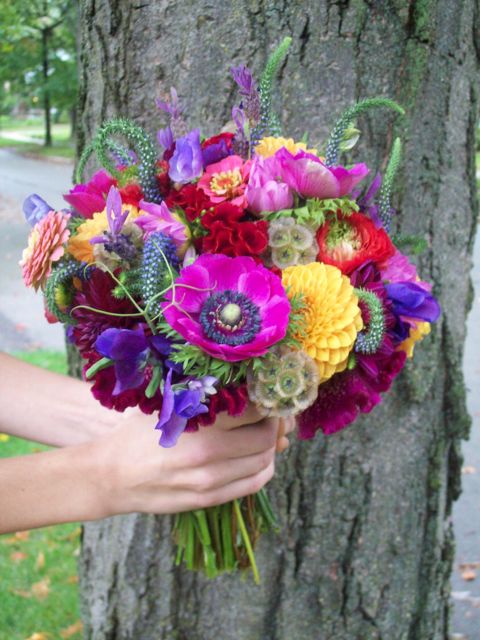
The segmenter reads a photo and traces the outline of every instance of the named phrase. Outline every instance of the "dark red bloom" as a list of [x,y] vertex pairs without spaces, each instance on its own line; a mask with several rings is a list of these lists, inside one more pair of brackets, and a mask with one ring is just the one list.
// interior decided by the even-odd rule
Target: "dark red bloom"
[[[139,318],[102,314],[101,311],[117,314],[130,314],[138,311],[128,299],[119,300],[113,296],[112,292],[116,285],[110,275],[98,269],[94,269],[90,278],[82,283],[82,289],[75,294],[72,315],[77,322],[73,327],[73,340],[83,356],[94,351],[95,340],[105,330],[109,328],[129,328],[135,325],[139,320]],[[99,311],[80,308],[74,308],[79,305],[83,305]]]
[[235,134],[230,132],[226,132],[213,136],[203,141],[201,145],[202,149],[206,149],[212,145],[216,145],[223,142],[229,151],[232,149],[233,139]]
[[[116,382],[116,378],[113,366],[101,370],[95,375],[91,389],[93,396],[104,406],[109,409],[114,409],[122,413],[126,408],[138,406],[143,413],[150,414],[161,410],[162,404],[162,396],[159,390],[150,400],[145,395],[145,391],[151,378],[151,367],[147,366],[145,373],[145,380],[139,387],[127,390],[115,395],[113,393]],[[91,354],[83,370],[84,376],[87,369],[95,363],[100,357],[97,353]]]
[[345,274],[349,274],[364,263],[370,261],[377,264],[392,256],[395,252],[395,248],[388,235],[383,228],[377,229],[371,219],[363,214],[354,212],[346,217],[339,212],[336,217],[330,217],[320,228],[317,233],[317,240],[319,247],[318,260],[337,267]]
[[166,205],[171,209],[178,207],[182,209],[185,213],[187,220],[191,222],[197,219],[204,211],[215,206],[210,200],[203,190],[199,189],[193,184],[187,184],[177,191],[172,189],[165,199]]
[[143,198],[143,192],[139,184],[134,183],[130,183],[124,187],[119,190],[121,195],[122,203],[132,205],[138,208],[140,200]]
[[198,430],[199,426],[208,426],[213,424],[216,420],[219,413],[224,412],[231,416],[239,416],[244,412],[248,403],[248,394],[246,385],[232,386],[224,387],[219,389],[217,394],[210,396],[208,406],[208,413],[198,415],[188,421],[186,431],[194,431]]
[[226,202],[218,205],[212,210],[203,215],[201,222],[202,226],[208,230],[208,235],[201,239],[201,251],[209,253],[221,253],[230,257],[241,256],[251,256],[256,258],[265,251],[268,245],[268,225],[266,221],[241,221],[244,210],[230,203]]

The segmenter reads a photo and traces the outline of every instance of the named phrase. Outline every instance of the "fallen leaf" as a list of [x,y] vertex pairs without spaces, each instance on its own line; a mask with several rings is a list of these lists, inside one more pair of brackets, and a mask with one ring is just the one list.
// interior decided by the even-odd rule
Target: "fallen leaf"
[[17,541],[25,541],[29,539],[29,534],[31,533],[28,530],[26,531],[15,532],[14,536]]
[[471,561],[469,562],[461,563],[458,565],[461,570],[468,569],[480,569],[480,561]]
[[6,434],[2,433],[0,433],[0,442],[7,442],[10,438],[10,436]]
[[46,578],[33,584],[31,588],[32,595],[36,597],[37,599],[42,600],[46,598],[49,594],[50,590],[50,578]]
[[66,628],[62,630],[60,630],[60,634],[62,638],[66,639],[71,637],[76,634],[81,633],[83,630],[83,625],[82,623],[79,619],[78,621]]
[[40,632],[36,632],[34,633],[25,640],[48,640],[49,636],[50,637],[48,633]]
[[476,472],[476,468],[473,466],[466,466],[462,468],[462,474],[466,474],[464,475],[471,474],[475,474]]
[[471,581],[475,580],[477,574],[475,573],[477,572],[472,569],[468,568],[469,569],[464,569],[461,573],[461,577],[466,581]]
[[45,556],[43,552],[39,552],[39,553],[36,560],[35,566],[37,570],[40,570],[44,568],[45,564]]
[[18,563],[26,559],[27,558],[27,554],[23,552],[19,551],[15,551],[17,552],[12,552],[10,555],[10,560],[16,563]]
[[78,575],[74,575],[67,577],[67,580],[66,580],[68,584],[77,584],[79,581]]

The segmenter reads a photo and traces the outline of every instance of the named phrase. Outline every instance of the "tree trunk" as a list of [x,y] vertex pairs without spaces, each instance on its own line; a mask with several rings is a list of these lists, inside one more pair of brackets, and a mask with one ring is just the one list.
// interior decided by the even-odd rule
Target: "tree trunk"
[[44,119],[45,128],[44,147],[52,147],[51,122],[51,115],[50,92],[48,87],[49,75],[49,40],[51,33],[50,29],[42,29],[41,33],[42,45],[42,64],[43,86],[43,97]]
[[422,276],[433,281],[445,313],[381,406],[340,434],[294,445],[278,464],[269,492],[282,522],[281,535],[264,536],[258,547],[262,586],[229,575],[212,582],[172,565],[171,519],[132,515],[85,525],[80,566],[83,615],[87,639],[96,640],[206,640],[212,638],[239,640],[447,640],[449,616],[449,579],[453,555],[451,504],[460,491],[460,440],[469,434],[461,367],[466,317],[472,292],[468,276],[476,216],[474,152],[479,76],[478,4],[473,0],[319,0],[315,2],[258,0],[176,2],[147,0],[82,0],[82,36],[79,151],[104,119],[116,115],[133,117],[153,132],[164,124],[153,100],[176,86],[190,124],[211,135],[229,119],[235,91],[228,68],[245,60],[258,74],[272,48],[286,35],[293,35],[292,49],[281,73],[278,96],[285,133],[299,139],[307,129],[312,143],[323,141],[340,112],[359,98],[380,95],[394,98],[407,108],[407,118],[392,125],[392,115],[381,110],[358,122],[364,134],[357,154],[374,168],[384,164],[394,135],[401,134],[406,144],[398,198],[398,231],[423,235],[430,247],[418,260]]

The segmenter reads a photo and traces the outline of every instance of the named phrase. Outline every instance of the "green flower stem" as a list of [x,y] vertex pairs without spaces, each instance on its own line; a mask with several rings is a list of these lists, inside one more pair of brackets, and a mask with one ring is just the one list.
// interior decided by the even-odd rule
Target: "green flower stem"
[[86,380],[95,376],[99,371],[112,365],[113,361],[109,358],[103,357],[91,366],[85,373]]
[[260,583],[260,578],[258,570],[256,563],[254,552],[252,547],[249,535],[241,512],[240,503],[238,499],[233,501],[234,510],[239,528],[251,566],[255,582],[258,586]]

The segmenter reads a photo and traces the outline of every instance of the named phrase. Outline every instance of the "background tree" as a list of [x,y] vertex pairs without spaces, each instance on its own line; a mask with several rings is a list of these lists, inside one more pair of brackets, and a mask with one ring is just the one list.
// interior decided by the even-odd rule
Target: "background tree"
[[0,0],[0,11],[2,15],[2,22],[0,26],[0,82],[3,86],[4,100],[6,100],[5,81],[9,86],[8,96],[14,96],[18,100],[24,99],[29,105],[39,103],[44,110],[45,133],[45,146],[52,146],[51,123],[52,106],[58,114],[65,109],[69,112],[72,123],[72,133],[75,129],[73,116],[77,95],[76,46],[77,4],[71,0],[30,0],[29,2]]
[[445,312],[433,333],[417,351],[415,362],[405,370],[382,406],[338,435],[295,444],[280,464],[269,492],[282,520],[282,535],[263,538],[258,549],[262,586],[227,575],[213,583],[173,566],[169,519],[131,515],[85,526],[80,571],[86,637],[93,639],[188,639],[283,640],[330,639],[447,640],[449,613],[449,579],[453,555],[453,537],[448,515],[460,487],[460,439],[467,436],[469,426],[461,368],[466,314],[472,297],[468,274],[476,217],[474,151],[479,79],[479,14],[476,0],[368,1],[277,2],[261,0],[132,3],[125,0],[81,1],[82,34],[79,151],[104,119],[116,115],[133,117],[153,132],[162,123],[153,100],[176,85],[191,126],[201,125],[206,135],[218,130],[229,119],[235,91],[228,66],[244,61],[259,73],[270,51],[287,34],[295,38],[282,72],[278,97],[285,132],[298,139],[308,129],[311,142],[325,141],[329,128],[343,109],[361,97],[381,95],[395,98],[407,108],[408,117],[394,124],[389,113],[375,112],[358,123],[364,134],[356,154],[374,167],[383,166],[394,135],[403,135],[406,154],[398,187],[397,232],[425,236],[429,249],[418,259],[422,276],[432,280]]

